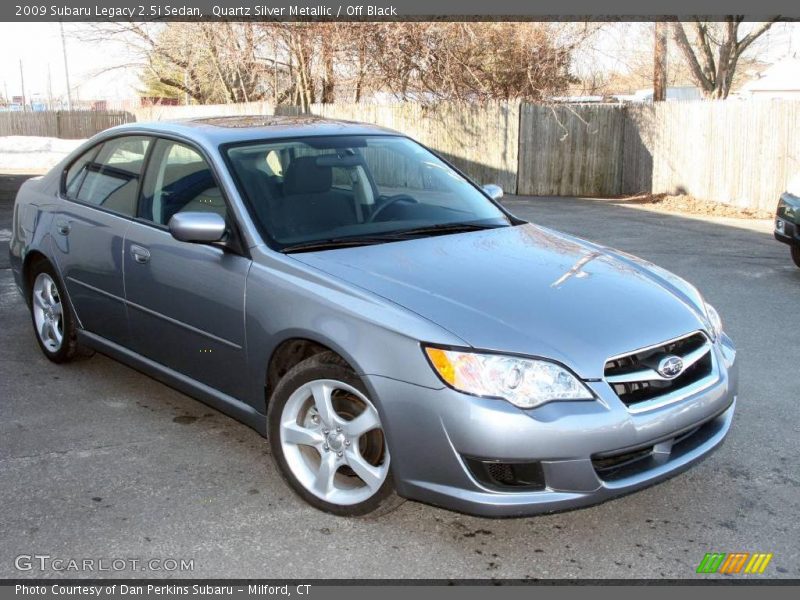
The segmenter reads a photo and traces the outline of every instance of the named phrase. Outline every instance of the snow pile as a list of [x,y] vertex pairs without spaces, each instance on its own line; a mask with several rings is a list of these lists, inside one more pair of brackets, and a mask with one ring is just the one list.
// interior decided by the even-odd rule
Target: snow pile
[[74,149],[86,140],[68,140],[56,138],[31,136],[0,136],[0,170],[25,172],[36,171],[45,172],[56,164]]

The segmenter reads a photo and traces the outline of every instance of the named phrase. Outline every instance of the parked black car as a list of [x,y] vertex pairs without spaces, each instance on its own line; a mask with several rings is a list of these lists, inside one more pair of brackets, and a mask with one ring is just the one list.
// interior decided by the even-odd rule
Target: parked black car
[[796,195],[797,190],[791,190],[784,193],[780,198],[776,214],[774,236],[779,241],[788,244],[790,247],[792,259],[797,266],[800,267],[800,196]]

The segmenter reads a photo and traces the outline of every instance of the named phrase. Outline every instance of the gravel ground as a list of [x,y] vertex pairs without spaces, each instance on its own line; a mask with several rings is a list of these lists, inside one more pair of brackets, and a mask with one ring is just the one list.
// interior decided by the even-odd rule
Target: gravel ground
[[[266,442],[252,430],[135,371],[102,356],[66,366],[51,365],[38,351],[26,310],[13,285],[6,261],[0,269],[0,577],[58,576],[51,571],[17,572],[13,560],[20,554],[48,554],[54,557],[193,558],[193,572],[125,571],[119,575],[154,576],[341,578],[587,578],[604,577],[691,578],[705,552],[758,551],[775,553],[765,577],[799,578],[800,564],[797,517],[800,512],[800,431],[796,385],[800,320],[793,318],[800,278],[786,247],[772,240],[768,223],[740,220],[685,218],[593,200],[509,197],[505,203],[520,216],[643,256],[694,281],[718,308],[740,352],[741,386],[738,412],[728,441],[718,452],[688,472],[658,486],[592,508],[536,518],[491,520],[470,517],[412,502],[379,520],[346,520],[319,513],[292,497],[270,461]],[[0,200],[0,230],[9,228],[10,209]]]

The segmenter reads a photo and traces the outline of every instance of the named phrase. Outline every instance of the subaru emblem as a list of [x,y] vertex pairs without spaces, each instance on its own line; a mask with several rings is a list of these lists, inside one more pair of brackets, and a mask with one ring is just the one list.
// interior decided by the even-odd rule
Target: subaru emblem
[[677,356],[671,355],[665,357],[659,361],[657,368],[658,373],[665,378],[672,379],[680,375],[684,368],[683,360]]

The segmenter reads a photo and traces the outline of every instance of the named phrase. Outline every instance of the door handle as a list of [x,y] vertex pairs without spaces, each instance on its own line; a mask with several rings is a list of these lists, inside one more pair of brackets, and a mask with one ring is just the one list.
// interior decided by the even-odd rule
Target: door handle
[[58,221],[56,224],[56,228],[59,234],[64,235],[69,235],[71,227],[68,221]]
[[130,253],[133,258],[137,263],[142,264],[146,264],[150,259],[150,252],[146,248],[136,245],[130,245]]

